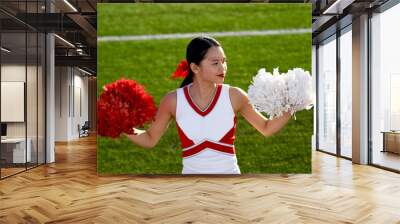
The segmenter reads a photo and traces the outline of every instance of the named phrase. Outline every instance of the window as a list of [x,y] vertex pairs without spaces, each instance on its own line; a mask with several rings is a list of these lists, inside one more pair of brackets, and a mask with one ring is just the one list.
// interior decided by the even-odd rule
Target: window
[[352,158],[352,34],[351,25],[341,31],[340,42],[340,144],[341,142],[340,150],[340,154],[345,157]]
[[[1,99],[6,98],[9,102],[2,101],[0,108],[2,116],[1,121],[3,127],[0,148],[0,178],[4,178],[11,175],[18,173],[45,163],[45,60],[46,56],[45,47],[45,34],[40,32],[7,14],[0,12],[0,38],[1,52],[0,63]],[[40,6],[44,5],[44,1],[36,1],[32,2],[19,2],[17,12],[21,14],[26,13],[38,13],[42,10]],[[11,2],[3,4],[13,4]]]
[[336,37],[335,35],[319,45],[318,52],[318,97],[318,145],[318,149],[327,152],[336,154]]
[[371,113],[372,161],[373,164],[397,170],[400,170],[400,105],[399,101],[400,91],[400,64],[398,58],[398,54],[400,51],[400,34],[398,31],[398,21],[400,21],[400,4],[399,4],[379,14],[374,14],[371,20],[371,90],[371,97],[370,101],[372,110]]

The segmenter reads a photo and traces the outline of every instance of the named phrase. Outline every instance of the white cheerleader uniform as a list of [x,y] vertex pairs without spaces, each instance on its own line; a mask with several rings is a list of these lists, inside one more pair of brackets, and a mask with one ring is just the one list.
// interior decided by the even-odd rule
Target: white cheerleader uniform
[[236,116],[232,107],[229,95],[229,85],[225,84],[218,84],[213,99],[209,105],[204,111],[198,108],[190,96],[189,89],[190,84],[177,90],[176,124],[181,142],[183,162],[183,167],[182,174],[240,174],[240,170],[237,163],[234,144],[235,137],[234,133],[236,128]]

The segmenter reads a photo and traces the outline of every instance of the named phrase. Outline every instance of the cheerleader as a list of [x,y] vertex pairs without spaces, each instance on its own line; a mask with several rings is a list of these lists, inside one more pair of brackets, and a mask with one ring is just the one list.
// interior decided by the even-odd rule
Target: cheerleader
[[260,113],[256,111],[250,103],[246,92],[239,88],[224,84],[227,70],[227,60],[221,44],[211,37],[202,36],[192,39],[186,49],[186,59],[180,63],[174,75],[184,77],[184,81],[177,90],[169,92],[161,101],[155,118],[148,130],[134,129],[134,134],[125,134],[132,142],[146,148],[153,148],[165,132],[171,120],[175,120],[182,147],[183,167],[182,174],[240,174],[234,145],[236,125],[236,114],[240,113],[255,129],[265,136],[271,136],[282,128],[290,120],[291,112],[285,112],[282,116],[269,120]]

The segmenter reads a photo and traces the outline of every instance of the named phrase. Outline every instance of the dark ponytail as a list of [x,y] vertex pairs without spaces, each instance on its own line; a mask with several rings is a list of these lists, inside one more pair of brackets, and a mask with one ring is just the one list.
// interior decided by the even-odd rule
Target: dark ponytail
[[194,74],[190,67],[191,62],[192,63],[196,63],[194,64],[199,65],[200,63],[204,58],[208,51],[208,49],[214,46],[221,46],[219,42],[214,39],[210,37],[204,36],[200,36],[202,37],[197,37],[191,40],[187,47],[186,52],[186,59],[189,65],[189,72],[188,74],[182,82],[180,87],[183,87],[193,82]]

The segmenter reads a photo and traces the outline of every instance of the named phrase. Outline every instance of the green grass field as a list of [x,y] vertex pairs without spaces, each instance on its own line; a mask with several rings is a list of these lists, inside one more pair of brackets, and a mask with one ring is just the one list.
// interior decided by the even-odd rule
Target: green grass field
[[222,3],[206,4],[202,3],[192,4],[139,4],[113,3],[109,4],[105,3],[99,3],[97,8],[98,10],[98,36],[115,35],[128,35],[178,33],[201,32],[226,31],[256,30],[269,29],[302,28],[311,27],[311,4],[300,4],[296,3],[282,4],[238,4]]
[[[296,28],[311,28],[311,6],[307,4],[98,4],[98,28],[99,36],[108,35],[201,32]],[[100,94],[103,85],[123,77],[135,80],[144,85],[149,93],[153,95],[157,105],[164,94],[179,87],[181,80],[173,80],[169,78],[181,59],[185,57],[186,46],[191,39],[171,39],[167,40],[154,40],[123,42],[98,42],[98,93]],[[238,120],[235,145],[241,173],[311,173],[311,157],[312,111],[301,111],[296,114],[297,120],[291,120],[286,127],[272,137],[266,139],[252,127],[239,115]],[[225,37],[217,38],[222,45],[229,62],[225,83],[242,88],[246,91],[253,77],[259,68],[264,67],[271,71],[276,66],[282,71],[298,66],[311,71],[311,34],[300,35]],[[144,149],[134,145],[124,137],[115,140],[104,137],[98,137],[98,172],[105,174],[180,174],[182,169],[180,144],[174,120],[168,130],[154,149]]]

